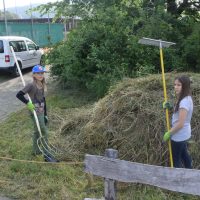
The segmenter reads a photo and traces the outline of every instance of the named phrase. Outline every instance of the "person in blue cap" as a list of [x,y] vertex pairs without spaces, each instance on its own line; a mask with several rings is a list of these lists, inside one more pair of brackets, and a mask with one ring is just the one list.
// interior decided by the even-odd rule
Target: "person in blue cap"
[[[50,162],[55,160],[49,156],[48,147],[48,140],[47,136],[48,134],[46,124],[48,122],[46,104],[45,96],[46,88],[46,84],[44,75],[45,71],[44,67],[40,65],[37,65],[33,67],[32,72],[33,79],[32,83],[27,84],[24,88],[17,93],[16,97],[28,106],[26,107],[31,111],[31,115],[33,120],[34,126],[34,131],[32,139],[33,141],[33,155],[38,155],[42,153],[44,154],[44,157],[45,161],[49,161]],[[38,144],[38,140],[40,137],[40,134],[36,125],[33,113],[33,110],[35,110],[37,115],[42,135],[43,136],[41,140],[39,140],[42,144]],[[32,102],[25,98],[25,94],[29,94],[30,97]],[[39,147],[38,145],[40,145],[40,149]]]

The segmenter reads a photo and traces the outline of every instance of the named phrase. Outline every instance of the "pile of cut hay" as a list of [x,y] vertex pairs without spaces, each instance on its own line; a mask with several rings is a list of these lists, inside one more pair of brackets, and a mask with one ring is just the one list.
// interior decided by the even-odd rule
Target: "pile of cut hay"
[[[70,154],[63,155],[63,160],[79,158],[83,156],[86,153],[103,155],[106,148],[113,148],[119,150],[119,158],[122,159],[144,163],[169,166],[168,145],[162,142],[163,133],[167,130],[166,125],[165,112],[162,108],[162,104],[164,100],[163,93],[163,89],[161,75],[151,75],[146,77],[134,79],[126,79],[119,83],[111,89],[107,96],[98,101],[93,107],[77,111],[66,120],[64,125],[61,130],[62,144],[61,146]],[[200,75],[198,74],[189,73],[188,75],[192,78],[193,82],[192,84],[194,105],[194,112],[192,122],[192,132],[193,136],[189,147],[193,158],[195,167],[199,169],[200,151],[200,138],[199,134],[200,126],[200,122],[199,118],[200,112]],[[173,103],[174,99],[174,92],[173,88],[174,82],[174,78],[181,74],[166,74],[167,91],[169,101]]]

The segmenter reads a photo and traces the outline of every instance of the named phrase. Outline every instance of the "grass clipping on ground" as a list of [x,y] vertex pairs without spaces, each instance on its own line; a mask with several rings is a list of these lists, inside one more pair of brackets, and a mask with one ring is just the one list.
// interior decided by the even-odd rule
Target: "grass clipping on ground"
[[[82,156],[86,153],[97,154],[103,155],[106,148],[113,148],[119,150],[119,158],[122,159],[144,163],[169,166],[168,145],[162,142],[163,133],[167,130],[165,112],[162,108],[162,104],[164,100],[163,93],[163,89],[161,75],[153,75],[135,79],[126,79],[114,86],[105,97],[100,100],[91,108],[83,109],[70,116],[61,129],[61,135],[64,137],[62,141],[62,147],[67,150],[70,149],[73,157]],[[199,120],[200,111],[199,106],[199,101],[200,92],[199,88],[200,82],[200,75],[190,73],[189,75],[193,81],[192,85],[194,105],[194,110],[192,122],[192,142],[190,142],[190,149],[194,162],[194,166],[197,167],[200,159],[198,155],[200,148],[198,131],[200,127]],[[174,89],[173,91],[174,78],[181,74],[167,74],[166,78],[168,98],[173,104],[174,98]],[[170,115],[170,122],[171,120],[171,113]]]

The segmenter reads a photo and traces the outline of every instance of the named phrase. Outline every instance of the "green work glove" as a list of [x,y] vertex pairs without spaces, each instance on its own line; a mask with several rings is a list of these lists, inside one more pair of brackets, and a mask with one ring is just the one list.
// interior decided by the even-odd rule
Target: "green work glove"
[[169,102],[163,102],[163,109],[165,109],[172,110],[173,108],[172,104]]
[[31,111],[32,111],[36,108],[35,107],[33,103],[29,101],[27,104],[27,108]]
[[171,133],[168,131],[167,133],[166,131],[163,137],[163,141],[165,142],[169,140],[171,136]]

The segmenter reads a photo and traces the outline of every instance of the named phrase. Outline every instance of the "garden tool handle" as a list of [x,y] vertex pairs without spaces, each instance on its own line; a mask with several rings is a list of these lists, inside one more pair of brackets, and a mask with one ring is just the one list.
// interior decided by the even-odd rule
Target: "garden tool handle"
[[[14,51],[12,46],[10,46],[11,50],[12,53],[17,67],[18,71],[20,75],[20,77],[22,81],[24,88],[26,84],[25,83],[21,70],[18,62]],[[41,137],[42,137],[41,128],[40,127],[38,118],[35,110],[33,110],[33,113],[36,123],[40,136]],[[29,95],[27,94],[29,102],[33,103],[32,102],[32,101]]]
[[[160,60],[161,64],[162,76],[163,86],[164,96],[164,100],[166,103],[168,99],[167,98],[166,84],[165,77],[164,67],[163,56],[162,46],[162,42],[160,40]],[[171,140],[169,140],[168,143],[169,150],[170,162],[172,168],[173,166],[173,157],[172,153]],[[166,115],[166,119],[167,129],[168,132],[170,130],[169,115],[168,109],[165,110]]]

